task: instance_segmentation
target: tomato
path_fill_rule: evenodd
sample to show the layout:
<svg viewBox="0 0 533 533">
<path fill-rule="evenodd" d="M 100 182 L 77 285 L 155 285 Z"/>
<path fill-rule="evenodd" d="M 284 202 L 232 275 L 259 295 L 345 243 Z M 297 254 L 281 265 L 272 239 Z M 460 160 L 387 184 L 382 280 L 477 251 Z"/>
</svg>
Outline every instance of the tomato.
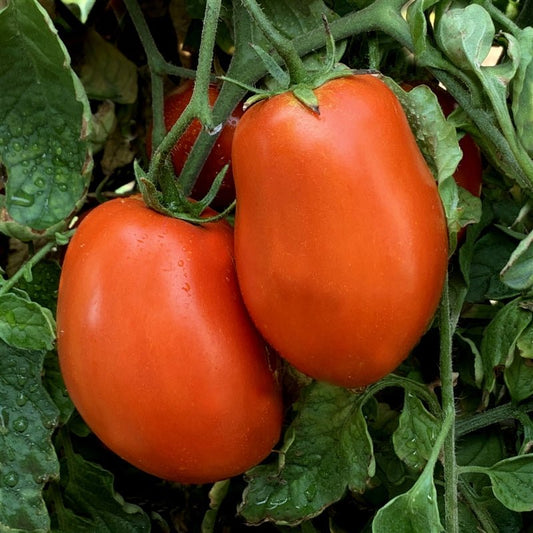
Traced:
<svg viewBox="0 0 533 533">
<path fill-rule="evenodd" d="M 201 199 L 208 191 L 215 177 L 230 160 L 234 130 L 243 112 L 242 105 L 239 105 L 232 113 L 225 123 L 199 175 L 191 196 L 196 199 Z M 194 86 L 189 80 L 167 96 L 164 103 L 165 128 L 169 131 L 181 115 L 191 99 Z M 196 119 L 190 125 L 172 150 L 171 156 L 175 172 L 178 177 L 183 168 L 187 158 L 202 128 L 201 123 Z M 231 166 L 230 165 L 216 197 L 212 204 L 216 207 L 227 207 L 235 198 L 235 190 Z M 211 84 L 209 88 L 209 103 L 213 106 L 219 94 L 218 86 Z M 147 148 L 149 155 L 151 152 L 151 130 L 147 137 Z"/>
<path fill-rule="evenodd" d="M 447 268 L 448 246 L 446 220 L 435 181 L 420 152 L 399 101 L 380 79 L 367 74 L 330 80 L 315 91 L 319 104 L 320 115 L 300 104 L 291 93 L 281 94 L 251 106 L 242 117 L 235 132 L 232 155 L 237 195 L 235 230 L 235 249 L 237 273 L 245 304 L 259 331 L 280 355 L 312 378 L 347 387 L 359 387 L 376 381 L 400 365 L 426 330 L 438 305 Z"/>
<path fill-rule="evenodd" d="M 138 197 L 108 201 L 90 212 L 81 223 L 67 249 L 60 282 L 57 316 L 59 361 L 67 389 L 77 409 L 96 435 L 113 451 L 140 469 L 165 479 L 186 483 L 212 482 L 241 473 L 267 456 L 280 435 L 282 412 L 281 395 L 268 361 L 265 345 L 248 317 L 239 292 L 233 261 L 233 233 L 231 227 L 223 221 L 197 226 L 153 212 Z"/>
</svg>

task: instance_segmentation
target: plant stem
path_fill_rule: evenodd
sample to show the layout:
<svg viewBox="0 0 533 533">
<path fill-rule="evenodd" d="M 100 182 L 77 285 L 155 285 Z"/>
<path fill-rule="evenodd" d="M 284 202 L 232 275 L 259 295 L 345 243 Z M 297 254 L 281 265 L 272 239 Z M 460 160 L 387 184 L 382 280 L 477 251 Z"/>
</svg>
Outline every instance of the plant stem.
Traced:
<svg viewBox="0 0 533 533">
<path fill-rule="evenodd" d="M 524 415 L 533 410 L 533 402 L 529 402 L 520 406 L 509 404 L 502 405 L 481 413 L 477 413 L 467 418 L 458 419 L 456 425 L 456 434 L 458 438 L 470 433 L 497 423 L 514 418 L 520 421 Z"/>
<path fill-rule="evenodd" d="M 20 267 L 4 284 L 0 285 L 0 296 L 10 291 L 20 280 L 31 268 L 46 256 L 56 245 L 56 241 L 50 241 L 41 248 Z"/>
<path fill-rule="evenodd" d="M 222 0 L 207 0 L 204 19 L 195 84 L 191 100 L 179 118 L 155 150 L 148 173 L 149 179 L 154 183 L 158 182 L 163 190 L 164 201 L 166 205 L 175 204 L 182 204 L 180 208 L 185 208 L 182 199 L 193 187 L 195 176 L 178 184 L 178 180 L 168 179 L 169 167 L 165 172 L 165 167 L 168 162 L 170 153 L 177 141 L 185 131 L 189 124 L 196 118 L 206 127 L 211 128 L 211 109 L 209 103 L 208 93 L 218 20 Z M 187 192 L 182 194 L 182 190 Z"/>
<path fill-rule="evenodd" d="M 444 442 L 443 457 L 445 493 L 445 529 L 447 533 L 459 533 L 457 499 L 458 473 L 455 452 L 455 403 L 453 383 L 452 340 L 448 279 L 446 279 L 441 302 L 439 320 L 441 337 L 440 346 L 440 374 L 442 386 L 442 400 L 443 410 L 447 417 L 451 418 L 452 423 Z"/>
<path fill-rule="evenodd" d="M 137 0 L 124 0 L 129 14 L 145 51 L 151 74 L 152 88 L 153 124 L 153 129 L 152 134 L 153 140 L 152 145 L 154 148 L 159 145 L 165 133 L 163 114 L 163 80 L 165 74 L 172 74 L 184 77 L 194 77 L 194 71 L 171 65 L 164 60 L 156 45 Z"/>
<path fill-rule="evenodd" d="M 499 529 L 495 524 L 489 512 L 487 512 L 486 508 L 478 502 L 476 496 L 468 484 L 463 482 L 459 482 L 459 488 L 461 495 L 466 501 L 471 510 L 473 511 L 477 519 L 482 527 L 484 532 L 489 533 L 498 533 Z"/>
<path fill-rule="evenodd" d="M 397 376 L 393 374 L 389 374 L 377 382 L 368 386 L 361 394 L 358 402 L 362 405 L 369 399 L 380 391 L 390 387 L 400 387 L 409 391 L 422 398 L 428 405 L 430 410 L 433 415 L 440 418 L 442 415 L 442 410 L 435 395 L 423 384 L 405 377 Z"/>
<path fill-rule="evenodd" d="M 305 66 L 291 40 L 287 39 L 277 30 L 266 16 L 256 0 L 242 0 L 242 2 L 250 14 L 253 19 L 263 32 L 283 60 L 287 67 L 290 78 L 291 85 L 296 85 L 305 81 L 307 77 Z"/>
</svg>

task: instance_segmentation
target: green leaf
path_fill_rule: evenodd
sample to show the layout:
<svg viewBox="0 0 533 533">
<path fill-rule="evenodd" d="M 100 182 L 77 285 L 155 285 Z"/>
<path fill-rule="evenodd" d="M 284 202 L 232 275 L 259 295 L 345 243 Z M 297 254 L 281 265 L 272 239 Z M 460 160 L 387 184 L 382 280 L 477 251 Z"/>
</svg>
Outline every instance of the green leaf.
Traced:
<svg viewBox="0 0 533 533">
<path fill-rule="evenodd" d="M 108 471 L 96 464 L 88 461 L 67 447 L 65 451 L 66 455 L 61 464 L 61 483 L 62 493 L 54 498 L 55 509 L 61 531 L 82 533 L 86 532 L 111 533 L 122 532 L 141 533 L 150 532 L 150 520 L 140 507 L 127 502 L 113 489 L 114 476 Z"/>
<path fill-rule="evenodd" d="M 43 367 L 43 383 L 50 397 L 59 411 L 59 424 L 64 424 L 70 419 L 75 409 L 68 393 L 60 370 L 58 356 L 55 351 L 49 351 L 45 357 Z"/>
<path fill-rule="evenodd" d="M 451 9 L 443 14 L 437 25 L 435 35 L 439 46 L 457 67 L 467 70 L 475 70 L 479 68 L 489 53 L 495 36 L 495 29 L 494 24 L 488 12 L 482 7 L 476 4 L 472 4 L 463 9 Z"/>
<path fill-rule="evenodd" d="M 429 458 L 439 432 L 441 423 L 435 416 L 428 412 L 421 400 L 413 394 L 406 391 L 404 399 L 404 405 L 399 418 L 399 425 L 392 437 L 394 448 L 397 456 L 409 466 L 416 470 L 420 470 L 425 466 L 426 462 Z"/>
<path fill-rule="evenodd" d="M 210 501 L 209 510 L 205 513 L 201 528 L 202 533 L 213 533 L 215 530 L 216 520 L 219 509 L 223 502 L 229 490 L 231 480 L 225 480 L 214 483 L 209 493 L 209 497 Z"/>
<path fill-rule="evenodd" d="M 375 466 L 371 441 L 363 414 L 357 403 L 358 396 L 344 389 L 321 383 L 313 383 L 304 390 L 301 398 L 296 406 L 297 416 L 286 433 L 283 448 L 279 453 L 277 462 L 257 466 L 247 473 L 248 483 L 239 512 L 249 523 L 256 524 L 269 520 L 277 523 L 294 525 L 320 513 L 323 509 L 343 496 L 347 488 L 358 493 L 365 490 L 367 480 L 374 474 Z"/>
<path fill-rule="evenodd" d="M 518 40 L 520 48 L 520 61 L 516 75 L 512 82 L 512 110 L 518 136 L 522 144 L 531 157 L 533 157 L 533 46 L 533 27 L 525 27 L 518 36 Z"/>
<path fill-rule="evenodd" d="M 113 45 L 104 39 L 95 30 L 87 30 L 84 41 L 84 59 L 79 74 L 89 98 L 100 100 L 110 100 L 122 104 L 131 104 L 136 101 L 138 89 L 137 82 L 137 66 L 128 59 Z"/>
<path fill-rule="evenodd" d="M 61 0 L 66 5 L 75 13 L 76 13 L 82 23 L 85 23 L 96 1 L 97 0 Z"/>
<path fill-rule="evenodd" d="M 12 346 L 19 348 L 40 350 L 52 348 L 55 338 L 55 322 L 51 311 L 28 299 L 20 294 L 7 293 L 0 295 L 0 339 Z"/>
<path fill-rule="evenodd" d="M 522 333 L 519 337 L 517 341 L 517 346 L 520 352 L 520 357 L 528 359 L 533 359 L 533 324 L 530 324 Z"/>
<path fill-rule="evenodd" d="M 487 391 L 491 392 L 495 384 L 495 369 L 503 366 L 507 367 L 510 366 L 515 356 L 515 352 L 516 344 L 522 333 L 531 322 L 533 316 L 531 312 L 520 307 L 520 300 L 517 299 L 510 302 L 498 312 L 484 331 L 481 344 L 481 355 L 483 364 L 485 379 L 485 387 Z"/>
<path fill-rule="evenodd" d="M 505 383 L 513 401 L 518 402 L 522 401 L 533 395 L 533 363 L 530 359 L 526 359 L 516 354 L 512 362 L 504 371 L 504 377 Z"/>
<path fill-rule="evenodd" d="M 31 268 L 32 280 L 27 280 L 23 278 L 17 283 L 16 287 L 22 290 L 27 294 L 31 300 L 48 309 L 55 312 L 57 303 L 57 297 L 61 268 L 57 262 L 52 260 L 42 260 Z"/>
<path fill-rule="evenodd" d="M 479 221 L 481 217 L 481 202 L 466 191 L 462 190 L 457 186 L 453 175 L 462 157 L 462 153 L 458 143 L 457 131 L 451 121 L 446 120 L 436 96 L 429 87 L 422 85 L 417 86 L 407 92 L 402 90 L 396 83 L 389 79 L 384 79 L 400 100 L 418 144 L 430 168 L 438 183 L 440 195 L 445 209 L 450 235 L 450 242 L 455 243 L 456 235 L 460 228 L 469 223 L 474 223 Z"/>
<path fill-rule="evenodd" d="M 410 490 L 394 498 L 383 507 L 379 509 L 372 523 L 372 533 L 389 533 L 393 531 L 397 533 L 438 533 L 444 530 L 441 524 L 437 502 L 437 496 L 433 478 L 433 468 L 424 470 Z"/>
<path fill-rule="evenodd" d="M 90 117 L 89 105 L 80 83 L 71 68 L 67 52 L 45 10 L 34 0 L 9 1 L 7 8 L 0 10 L 0 157 L 8 172 L 5 204 L 10 217 L 20 224 L 38 230 L 44 230 L 61 222 L 71 213 L 84 194 L 91 166 L 85 137 Z"/>
<path fill-rule="evenodd" d="M 44 351 L 22 350 L 13 348 L 0 341 L 0 531 L 39 531 L 44 533 L 49 530 L 49 517 L 41 494 L 46 480 L 59 476 L 59 466 L 51 440 L 51 436 L 57 423 L 58 411 L 43 388 L 41 381 L 41 371 L 44 355 Z"/>
<path fill-rule="evenodd" d="M 521 241 L 510 257 L 507 263 L 501 271 L 501 280 L 510 287 L 517 290 L 526 290 L 533 286 L 533 230 Z"/>
<path fill-rule="evenodd" d="M 504 284 L 501 280 L 500 274 L 516 247 L 516 241 L 500 231 L 492 231 L 482 236 L 474 245 L 472 258 L 470 263 L 469 290 L 465 300 L 472 302 L 480 302 L 488 299 L 497 300 L 515 296 L 520 292 Z"/>
<path fill-rule="evenodd" d="M 516 512 L 525 512 L 533 510 L 533 454 L 529 454 L 505 459 L 497 463 L 485 471 L 490 478 L 494 494 L 499 501 L 508 508 Z"/>
</svg>

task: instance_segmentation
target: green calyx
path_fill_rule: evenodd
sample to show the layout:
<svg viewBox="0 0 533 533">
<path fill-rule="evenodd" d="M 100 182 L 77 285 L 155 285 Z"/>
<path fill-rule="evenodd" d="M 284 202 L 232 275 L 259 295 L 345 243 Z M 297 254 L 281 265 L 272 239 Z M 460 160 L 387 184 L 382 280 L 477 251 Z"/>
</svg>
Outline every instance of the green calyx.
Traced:
<svg viewBox="0 0 533 533">
<path fill-rule="evenodd" d="M 354 74 L 353 70 L 337 61 L 337 47 L 329 27 L 327 19 L 323 16 L 326 39 L 326 51 L 324 63 L 317 69 L 307 68 L 305 62 L 297 54 L 291 42 L 282 37 L 274 28 L 265 26 L 264 30 L 270 38 L 272 44 L 279 57 L 273 56 L 272 51 L 267 51 L 257 44 L 250 44 L 260 59 L 269 75 L 269 89 L 260 89 L 244 84 L 237 80 L 222 76 L 221 80 L 228 81 L 237 85 L 252 93 L 251 97 L 246 100 L 244 104 L 245 109 L 257 102 L 287 92 L 292 92 L 297 99 L 316 114 L 320 114 L 318 99 L 314 93 L 315 89 L 336 78 L 348 76 Z M 253 1 L 247 7 L 258 23 L 266 24 L 261 11 Z M 287 69 L 282 69 L 281 62 L 285 63 Z"/>
</svg>

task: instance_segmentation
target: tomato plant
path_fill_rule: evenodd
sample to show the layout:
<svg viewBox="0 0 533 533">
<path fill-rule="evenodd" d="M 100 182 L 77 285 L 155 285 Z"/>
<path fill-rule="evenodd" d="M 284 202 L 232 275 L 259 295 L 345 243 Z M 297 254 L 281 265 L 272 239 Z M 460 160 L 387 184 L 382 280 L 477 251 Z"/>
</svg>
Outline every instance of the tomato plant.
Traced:
<svg viewBox="0 0 533 533">
<path fill-rule="evenodd" d="M 249 320 L 239 295 L 233 264 L 232 229 L 224 222 L 209 223 L 201 227 L 161 215 L 147 208 L 140 197 L 114 200 L 93 209 L 82 222 L 68 248 L 63 266 L 58 297 L 58 349 L 61 367 L 68 391 L 79 411 L 94 432 L 116 453 L 140 468 L 160 477 L 186 483 L 203 483 L 233 476 L 259 462 L 268 454 L 279 437 L 282 409 L 279 390 L 268 363 L 265 347 Z"/>
<path fill-rule="evenodd" d="M 462 152 L 462 156 L 454 174 L 454 178 L 457 184 L 465 189 L 473 195 L 479 197 L 481 193 L 482 185 L 482 172 L 483 170 L 480 150 L 470 135 L 466 133 L 459 139 L 459 145 Z M 447 90 L 435 84 L 431 84 L 431 89 L 436 95 L 443 112 L 446 117 L 450 115 L 457 107 L 457 103 Z M 409 90 L 420 83 L 418 82 L 412 82 L 408 83 L 402 83 L 402 88 Z"/>
<path fill-rule="evenodd" d="M 417 146 L 399 102 L 382 81 L 368 74 L 332 80 L 316 90 L 320 113 L 316 115 L 288 92 L 256 104 L 244 114 L 235 132 L 232 155 L 238 200 L 235 225 L 237 270 L 244 301 L 259 330 L 281 355 L 302 371 L 314 378 L 349 387 L 368 385 L 392 371 L 405 358 L 427 328 L 439 302 L 446 271 L 448 251 L 446 221 L 435 182 Z"/>
<path fill-rule="evenodd" d="M 0 531 L 241 532 L 253 525 L 258 531 L 456 533 L 475 531 L 519 533 L 533 528 L 533 368 L 532 147 L 533 13 L 529 0 L 465 2 L 406 0 L 211 0 L 163 1 L 3 0 L 0 6 Z M 237 196 L 235 255 L 231 226 L 234 193 L 208 207 L 215 191 L 203 196 L 219 168 L 202 177 L 224 134 L 216 135 L 242 101 L 248 106 L 235 133 Z M 164 124 L 164 94 L 194 84 L 194 94 L 172 128 Z M 187 157 L 174 172 L 173 149 L 190 127 L 203 130 L 181 152 Z M 479 159 L 462 133 L 470 135 L 482 154 L 484 190 L 479 198 Z M 157 148 L 146 158 L 147 130 L 152 119 Z M 398 82 L 430 79 L 429 86 L 401 91 Z M 277 359 L 273 376 L 263 345 L 288 357 Z M 455 246 L 466 224 L 470 227 L 460 247 Z"/>
<path fill-rule="evenodd" d="M 200 199 L 206 195 L 214 179 L 226 164 L 230 163 L 231 149 L 234 130 L 243 112 L 242 105 L 239 104 L 226 120 L 216 141 L 201 170 L 191 194 L 193 198 Z M 193 82 L 188 81 L 167 95 L 164 104 L 164 112 L 165 126 L 168 131 L 180 117 L 191 98 L 194 86 Z M 194 120 L 179 139 L 172 151 L 171 157 L 176 175 L 179 175 L 196 140 L 202 128 L 201 122 Z M 235 190 L 231 166 L 230 164 L 213 204 L 214 206 L 227 207 L 235 198 Z M 219 89 L 215 84 L 210 84 L 208 93 L 210 105 L 214 104 L 219 94 Z M 147 150 L 150 155 L 152 148 L 151 133 L 149 129 L 147 140 Z"/>
</svg>

